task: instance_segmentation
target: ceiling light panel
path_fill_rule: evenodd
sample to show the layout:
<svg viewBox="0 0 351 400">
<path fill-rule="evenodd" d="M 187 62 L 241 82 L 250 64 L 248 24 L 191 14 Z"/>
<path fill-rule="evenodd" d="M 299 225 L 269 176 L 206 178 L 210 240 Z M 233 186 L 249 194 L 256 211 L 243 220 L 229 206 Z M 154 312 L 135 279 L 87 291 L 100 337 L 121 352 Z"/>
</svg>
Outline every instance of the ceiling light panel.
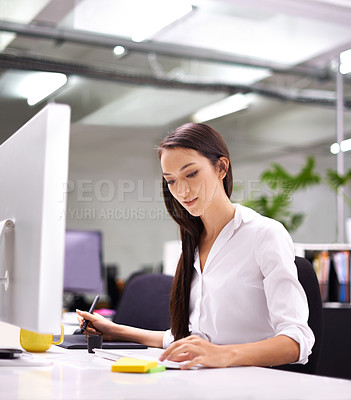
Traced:
<svg viewBox="0 0 351 400">
<path fill-rule="evenodd" d="M 216 64 L 204 62 L 191 61 L 188 67 L 186 67 L 183 62 L 183 68 L 180 68 L 182 79 L 186 80 L 190 80 L 194 82 L 222 83 L 225 84 L 235 84 L 250 85 L 268 77 L 272 75 L 269 70 L 262 68 L 258 68 L 234 65 L 225 65 L 217 63 Z"/>
<path fill-rule="evenodd" d="M 52 0 L 0 0 L 0 19 L 7 20 L 22 23 L 28 23 Z M 12 41 L 15 37 L 15 34 L 0 32 L 0 51 L 4 50 Z"/>
<path fill-rule="evenodd" d="M 45 99 L 66 84 L 67 80 L 66 74 L 46 72 L 33 72 L 9 71 L 4 74 L 5 75 L 0 81 L 0 88 L 3 86 L 4 91 L 8 98 L 17 97 L 27 99 L 28 105 L 34 105 Z"/>
<path fill-rule="evenodd" d="M 84 0 L 79 3 L 67 18 L 64 24 L 69 25 L 75 29 L 126 37 L 138 42 L 145 40 L 152 37 L 157 32 L 181 18 L 193 10 L 191 4 L 188 0 L 167 1 L 167 0 L 104 0 Z"/>
<path fill-rule="evenodd" d="M 225 15 L 221 13 L 216 13 L 215 9 L 210 12 L 205 8 L 201 8 L 201 2 L 199 7 L 191 17 L 156 35 L 155 39 L 159 41 L 210 49 L 268 61 L 290 66 L 303 62 L 343 44 L 351 38 L 351 30 L 346 26 L 300 17 L 276 13 L 261 19 L 250 20 L 241 16 Z"/>
<path fill-rule="evenodd" d="M 216 93 L 198 92 L 183 90 L 159 89 L 142 87 L 132 89 L 126 94 L 120 97 L 106 105 L 79 121 L 79 123 L 94 125 L 117 126 L 163 126 L 168 124 L 175 120 L 186 118 L 200 108 L 227 96 L 223 93 Z"/>
<path fill-rule="evenodd" d="M 245 109 L 249 106 L 250 102 L 249 96 L 239 93 L 230 96 L 209 105 L 199 110 L 192 115 L 192 121 L 198 123 L 204 122 L 219 118 L 223 116 L 231 114 Z"/>
<path fill-rule="evenodd" d="M 346 152 L 351 150 L 351 139 L 346 139 L 342 141 L 340 142 L 342 143 L 333 143 L 330 147 L 330 152 L 333 154 L 338 154 L 341 149 L 342 152 Z"/>
<path fill-rule="evenodd" d="M 346 74 L 351 73 L 351 49 L 344 51 L 340 54 L 340 71 L 342 74 Z"/>
<path fill-rule="evenodd" d="M 35 105 L 47 98 L 67 83 L 67 76 L 61 73 L 41 72 L 36 72 L 25 82 L 25 86 L 23 88 L 28 104 L 31 106 Z"/>
</svg>

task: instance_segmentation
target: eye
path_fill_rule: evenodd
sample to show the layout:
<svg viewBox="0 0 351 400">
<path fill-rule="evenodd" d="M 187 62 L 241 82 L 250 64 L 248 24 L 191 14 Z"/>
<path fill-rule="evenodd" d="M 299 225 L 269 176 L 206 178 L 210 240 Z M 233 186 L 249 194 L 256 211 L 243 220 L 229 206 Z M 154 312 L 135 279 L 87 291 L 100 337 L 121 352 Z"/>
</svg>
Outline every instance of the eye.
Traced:
<svg viewBox="0 0 351 400">
<path fill-rule="evenodd" d="M 165 182 L 169 185 L 175 184 L 174 183 L 175 181 L 174 180 L 170 180 Z"/>
<path fill-rule="evenodd" d="M 198 170 L 197 170 L 192 173 L 188 175 L 187 174 L 187 178 L 191 178 L 195 176 L 198 172 Z"/>
</svg>

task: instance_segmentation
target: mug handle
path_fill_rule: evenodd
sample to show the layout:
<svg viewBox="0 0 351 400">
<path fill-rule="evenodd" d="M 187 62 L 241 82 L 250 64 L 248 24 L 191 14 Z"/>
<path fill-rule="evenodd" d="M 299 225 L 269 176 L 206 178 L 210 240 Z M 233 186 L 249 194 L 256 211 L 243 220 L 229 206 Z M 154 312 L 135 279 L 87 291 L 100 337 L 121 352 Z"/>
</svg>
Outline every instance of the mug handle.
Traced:
<svg viewBox="0 0 351 400">
<path fill-rule="evenodd" d="M 56 342 L 52 342 L 53 345 L 57 345 L 62 343 L 64 339 L 64 327 L 62 323 L 61 326 L 61 330 L 60 339 Z"/>
</svg>

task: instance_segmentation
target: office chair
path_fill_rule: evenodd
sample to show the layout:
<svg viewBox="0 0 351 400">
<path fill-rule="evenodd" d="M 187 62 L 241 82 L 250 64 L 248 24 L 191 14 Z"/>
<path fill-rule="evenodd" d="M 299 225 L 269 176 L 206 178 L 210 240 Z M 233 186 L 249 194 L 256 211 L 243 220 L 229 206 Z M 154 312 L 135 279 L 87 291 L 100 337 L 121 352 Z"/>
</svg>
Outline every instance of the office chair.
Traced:
<svg viewBox="0 0 351 400">
<path fill-rule="evenodd" d="M 120 324 L 146 329 L 163 331 L 170 328 L 170 315 L 169 311 L 170 295 L 173 279 L 174 277 L 158 273 L 157 274 L 145 273 L 138 273 L 129 279 L 124 289 L 121 300 L 118 306 L 113 322 Z"/>
<path fill-rule="evenodd" d="M 306 365 L 298 364 L 289 364 L 273 367 L 273 368 L 282 370 L 312 374 L 316 374 L 318 370 L 318 365 L 322 348 L 324 325 L 324 316 L 318 280 L 312 265 L 309 261 L 301 257 L 295 257 L 295 263 L 297 268 L 298 278 L 306 294 L 309 308 L 309 313 L 308 324 L 315 336 L 315 343 L 308 361 Z"/>
</svg>

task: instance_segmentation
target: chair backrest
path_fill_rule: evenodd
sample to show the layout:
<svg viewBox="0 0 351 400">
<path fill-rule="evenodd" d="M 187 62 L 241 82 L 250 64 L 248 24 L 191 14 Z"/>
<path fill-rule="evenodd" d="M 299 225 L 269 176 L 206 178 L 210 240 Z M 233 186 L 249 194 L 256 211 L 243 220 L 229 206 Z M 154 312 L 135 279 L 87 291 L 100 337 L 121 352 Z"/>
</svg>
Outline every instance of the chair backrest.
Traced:
<svg viewBox="0 0 351 400">
<path fill-rule="evenodd" d="M 315 342 L 308 363 L 304 365 L 300 364 L 291 364 L 275 367 L 273 368 L 297 372 L 313 374 L 317 373 L 318 369 L 318 365 L 322 348 L 324 325 L 323 309 L 322 304 L 318 280 L 312 265 L 309 261 L 301 257 L 295 257 L 295 263 L 297 268 L 298 278 L 306 294 L 309 308 L 309 313 L 308 324 L 315 336 Z"/>
<path fill-rule="evenodd" d="M 170 328 L 170 314 L 169 309 L 171 286 L 172 288 L 173 277 L 168 275 L 160 274 L 140 273 L 132 277 L 128 282 L 125 287 L 113 321 L 119 324 L 133 326 L 138 328 L 163 331 Z"/>
</svg>

